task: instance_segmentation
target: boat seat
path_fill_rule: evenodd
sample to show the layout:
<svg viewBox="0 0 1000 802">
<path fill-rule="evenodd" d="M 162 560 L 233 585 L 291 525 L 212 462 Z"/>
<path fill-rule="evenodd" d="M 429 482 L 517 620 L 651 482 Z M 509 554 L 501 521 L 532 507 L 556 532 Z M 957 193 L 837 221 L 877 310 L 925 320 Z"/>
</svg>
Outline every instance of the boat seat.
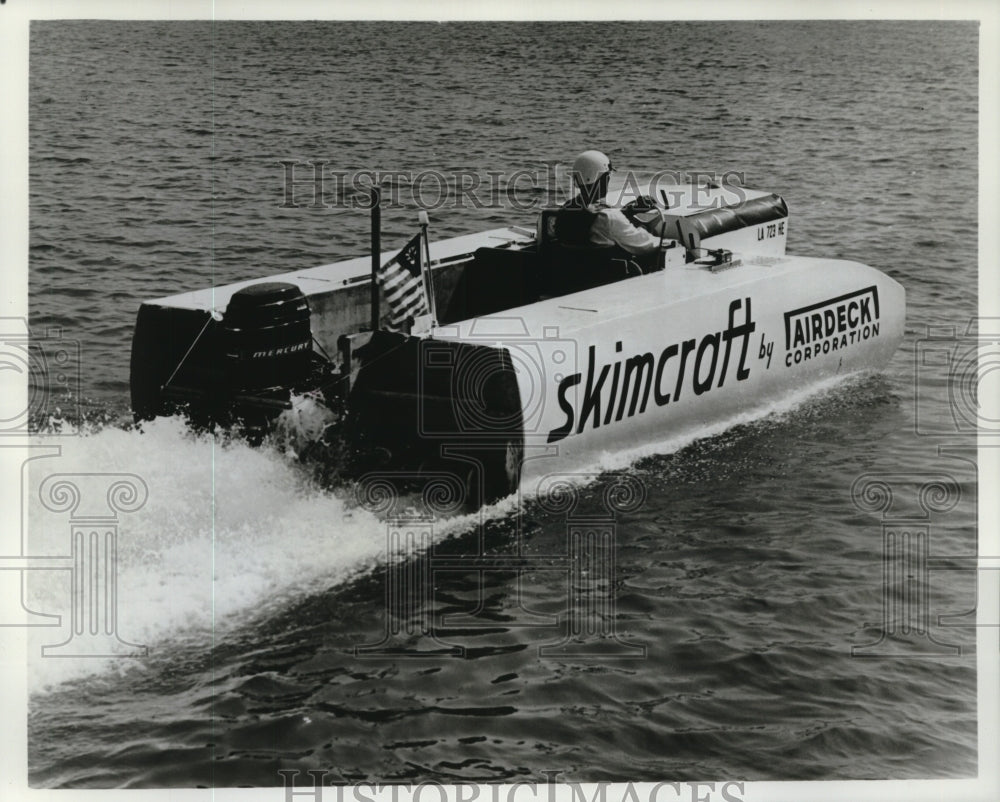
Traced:
<svg viewBox="0 0 1000 802">
<path fill-rule="evenodd" d="M 617 246 L 595 246 L 586 241 L 595 215 L 589 210 L 544 209 L 539 216 L 537 235 L 539 262 L 544 293 L 551 297 L 563 295 L 618 281 L 648 272 L 642 263 L 643 259 L 630 254 Z"/>
<path fill-rule="evenodd" d="M 562 207 L 556 211 L 554 229 L 555 241 L 564 245 L 584 247 L 592 246 L 589 240 L 591 230 L 594 222 L 598 216 L 596 212 L 584 207 Z"/>
<path fill-rule="evenodd" d="M 444 314 L 440 316 L 440 323 L 448 323 L 494 313 L 526 305 L 539 300 L 541 289 L 537 264 L 538 255 L 535 251 L 493 247 L 484 247 L 476 250 L 473 260 L 465 264 L 452 292 Z"/>
<path fill-rule="evenodd" d="M 589 245 L 582 246 L 557 243 L 550 246 L 544 262 L 544 272 L 543 285 L 547 294 L 551 296 L 563 295 L 619 281 L 634 276 L 642 275 L 642 268 L 617 246 L 601 247 Z"/>
</svg>

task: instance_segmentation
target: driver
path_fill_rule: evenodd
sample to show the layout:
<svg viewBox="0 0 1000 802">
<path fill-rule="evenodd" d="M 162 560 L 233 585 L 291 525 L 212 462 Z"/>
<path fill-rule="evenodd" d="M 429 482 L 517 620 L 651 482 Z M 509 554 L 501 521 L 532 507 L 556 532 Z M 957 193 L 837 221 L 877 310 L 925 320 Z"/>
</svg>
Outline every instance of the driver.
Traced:
<svg viewBox="0 0 1000 802">
<path fill-rule="evenodd" d="M 572 245 L 591 245 L 597 247 L 616 246 L 630 254 L 640 256 L 655 253 L 660 245 L 660 238 L 644 228 L 634 225 L 621 210 L 608 206 L 605 202 L 610 176 L 613 169 L 607 156 L 596 150 L 582 152 L 575 160 L 573 166 L 574 181 L 580 193 L 560 208 L 556 215 L 555 232 L 557 240 Z M 653 210 L 655 219 L 653 223 L 660 223 L 660 215 Z"/>
</svg>

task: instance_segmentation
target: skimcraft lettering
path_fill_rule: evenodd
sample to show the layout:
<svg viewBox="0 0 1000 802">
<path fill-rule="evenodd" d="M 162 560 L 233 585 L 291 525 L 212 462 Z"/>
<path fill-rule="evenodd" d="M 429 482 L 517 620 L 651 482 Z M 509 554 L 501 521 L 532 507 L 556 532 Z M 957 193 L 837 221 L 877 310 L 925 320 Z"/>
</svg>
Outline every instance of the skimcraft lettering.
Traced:
<svg viewBox="0 0 1000 802">
<path fill-rule="evenodd" d="M 746 363 L 751 333 L 757 328 L 751 313 L 751 298 L 733 300 L 729 305 L 727 326 L 723 330 L 669 344 L 656 357 L 651 350 L 598 366 L 597 346 L 589 346 L 586 374 L 576 373 L 563 378 L 558 387 L 558 404 L 566 418 L 562 425 L 548 432 L 548 443 L 557 442 L 572 434 L 580 434 L 588 426 L 593 429 L 616 422 L 628 417 L 646 412 L 651 395 L 657 407 L 678 401 L 690 391 L 696 397 L 723 386 L 727 377 L 734 373 L 736 381 L 744 381 L 751 373 Z M 569 396 L 570 390 L 581 383 L 584 389 L 577 408 Z M 615 354 L 623 351 L 622 341 L 616 341 Z M 737 313 L 743 309 L 743 322 L 736 324 Z M 738 357 L 735 356 L 734 340 L 738 342 Z"/>
<path fill-rule="evenodd" d="M 807 360 L 839 350 L 879 335 L 879 305 L 878 290 L 875 285 L 857 291 L 784 313 L 786 344 L 785 366 L 789 367 Z"/>
</svg>

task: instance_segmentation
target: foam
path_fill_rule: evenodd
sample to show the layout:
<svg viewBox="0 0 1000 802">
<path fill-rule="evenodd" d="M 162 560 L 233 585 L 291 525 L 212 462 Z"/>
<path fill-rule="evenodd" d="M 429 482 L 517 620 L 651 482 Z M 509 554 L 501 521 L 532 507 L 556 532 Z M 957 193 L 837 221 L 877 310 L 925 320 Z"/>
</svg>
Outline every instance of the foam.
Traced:
<svg viewBox="0 0 1000 802">
<path fill-rule="evenodd" d="M 150 647 L 152 655 L 176 643 L 210 643 L 232 629 L 295 600 L 336 585 L 385 561 L 386 524 L 356 504 L 351 488 L 320 489 L 295 457 L 295 437 L 283 439 L 279 447 L 253 449 L 240 440 L 223 441 L 190 432 L 179 418 L 169 418 L 146 423 L 141 431 L 106 428 L 78 437 L 42 437 L 38 442 L 63 446 L 61 456 L 32 462 L 28 508 L 29 554 L 56 555 L 69 553 L 69 519 L 44 508 L 38 500 L 37 485 L 50 473 L 109 472 L 138 474 L 149 488 L 149 499 L 139 511 L 122 515 L 119 530 L 118 592 L 119 634 L 125 640 Z M 790 411 L 811 397 L 841 382 L 842 378 L 817 384 L 776 402 L 720 422 L 619 453 L 607 453 L 588 465 L 561 466 L 583 485 L 602 472 L 624 470 L 643 457 L 672 452 L 738 424 Z M 30 689 L 37 693 L 69 680 L 97 673 L 142 669 L 143 660 L 39 657 L 42 646 L 64 640 L 66 627 L 29 630 Z M 26 596 L 30 609 L 69 618 L 69 571 L 29 571 Z M 435 540 L 474 530 L 480 520 L 507 516 L 537 493 L 538 481 L 525 480 L 519 493 L 479 512 L 434 523 Z M 317 431 L 314 417 L 304 421 L 309 433 Z"/>
</svg>

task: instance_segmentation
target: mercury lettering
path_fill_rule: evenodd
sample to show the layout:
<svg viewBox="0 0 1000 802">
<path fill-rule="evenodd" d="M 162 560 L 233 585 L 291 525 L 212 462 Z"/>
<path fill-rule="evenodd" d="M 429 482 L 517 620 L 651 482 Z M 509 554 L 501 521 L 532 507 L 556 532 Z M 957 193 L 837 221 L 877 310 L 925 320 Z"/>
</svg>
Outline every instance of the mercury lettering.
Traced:
<svg viewBox="0 0 1000 802">
<path fill-rule="evenodd" d="M 272 357 L 282 355 L 298 352 L 306 349 L 312 344 L 308 341 L 281 347 L 270 348 L 266 350 L 254 351 L 251 358 L 255 359 Z"/>
</svg>

